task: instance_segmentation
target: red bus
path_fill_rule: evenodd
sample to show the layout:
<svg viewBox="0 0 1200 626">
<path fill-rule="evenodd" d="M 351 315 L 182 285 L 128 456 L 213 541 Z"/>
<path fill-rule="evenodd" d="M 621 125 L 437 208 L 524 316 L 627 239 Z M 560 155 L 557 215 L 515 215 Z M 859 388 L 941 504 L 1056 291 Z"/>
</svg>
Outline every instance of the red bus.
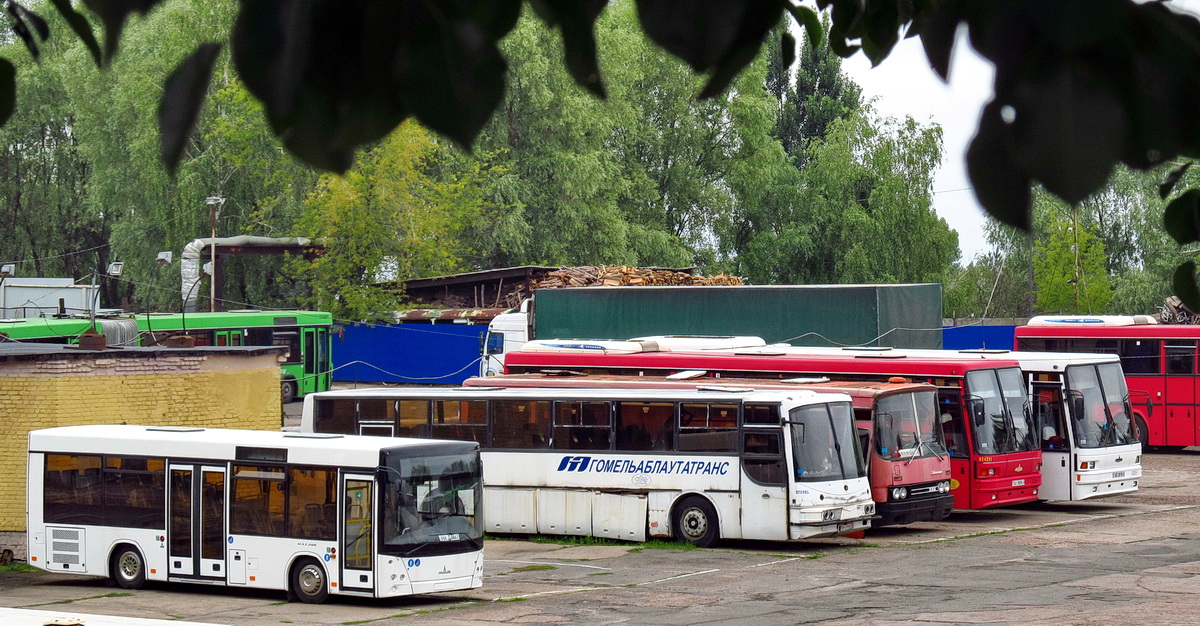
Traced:
<svg viewBox="0 0 1200 626">
<path fill-rule="evenodd" d="M 1197 375 L 1197 345 L 1200 340 L 1200 326 L 1188 325 L 1158 324 L 1151 316 L 1039 316 L 1031 319 L 1027 325 L 1015 328 L 1015 343 L 1018 350 L 1115 354 L 1119 356 L 1129 393 L 1133 398 L 1132 409 L 1143 445 L 1173 448 L 1200 445 L 1200 379 Z"/>
<path fill-rule="evenodd" d="M 895 375 L 937 387 L 939 411 L 952 466 L 951 486 L 956 509 L 973 510 L 1038 501 L 1042 455 L 1020 365 L 1017 361 L 987 360 L 949 353 L 942 357 L 912 356 L 866 350 L 848 354 L 806 354 L 803 348 L 775 345 L 716 351 L 665 351 L 657 342 L 625 342 L 537 340 L 526 343 L 521 350 L 506 354 L 507 373 L 536 373 L 548 370 L 572 370 L 591 374 L 666 375 L 695 370 L 713 378 L 726 377 L 780 379 L 801 375 L 826 376 L 841 380 L 885 382 Z"/>
<path fill-rule="evenodd" d="M 822 393 L 842 393 L 850 396 L 878 517 L 871 526 L 902 525 L 920 521 L 940 521 L 949 515 L 955 503 L 950 490 L 951 465 L 938 419 L 936 388 L 930 385 L 901 382 L 867 382 L 831 381 L 827 378 L 797 378 L 769 381 L 761 379 L 723 377 L 717 386 L 698 373 L 693 377 L 595 375 L 568 373 L 518 374 L 469 378 L 462 385 L 472 387 L 632 388 L 665 388 L 743 391 L 747 389 L 766 390 L 806 390 Z"/>
</svg>

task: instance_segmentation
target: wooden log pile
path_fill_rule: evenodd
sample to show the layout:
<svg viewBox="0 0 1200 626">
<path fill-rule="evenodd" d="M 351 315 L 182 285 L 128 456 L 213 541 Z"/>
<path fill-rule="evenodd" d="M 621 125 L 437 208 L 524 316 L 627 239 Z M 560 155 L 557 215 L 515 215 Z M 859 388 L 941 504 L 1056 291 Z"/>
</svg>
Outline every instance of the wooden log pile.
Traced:
<svg viewBox="0 0 1200 626">
<path fill-rule="evenodd" d="M 741 285 L 742 281 L 740 277 L 724 274 L 712 276 L 700 276 L 678 271 L 613 265 L 615 266 L 584 266 L 563 268 L 549 273 L 535 285 L 535 289 L 595 286 L 643 286 L 712 285 Z"/>
</svg>

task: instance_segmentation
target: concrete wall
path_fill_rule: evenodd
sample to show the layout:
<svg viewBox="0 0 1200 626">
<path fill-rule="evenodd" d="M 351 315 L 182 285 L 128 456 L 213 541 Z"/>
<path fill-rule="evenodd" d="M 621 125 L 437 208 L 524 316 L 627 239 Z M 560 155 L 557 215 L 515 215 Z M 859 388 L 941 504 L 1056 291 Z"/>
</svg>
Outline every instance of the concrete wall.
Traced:
<svg viewBox="0 0 1200 626">
<path fill-rule="evenodd" d="M 118 423 L 279 430 L 281 420 L 279 364 L 276 349 L 159 349 L 72 353 L 50 346 L 45 355 L 0 356 L 0 531 L 25 530 L 25 491 L 28 431 L 66 425 Z"/>
</svg>

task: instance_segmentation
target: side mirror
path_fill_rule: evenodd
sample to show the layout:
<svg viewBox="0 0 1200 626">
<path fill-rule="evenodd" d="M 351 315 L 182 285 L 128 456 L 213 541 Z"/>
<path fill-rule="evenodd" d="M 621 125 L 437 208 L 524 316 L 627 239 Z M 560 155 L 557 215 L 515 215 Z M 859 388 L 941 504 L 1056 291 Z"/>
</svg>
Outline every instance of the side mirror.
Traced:
<svg viewBox="0 0 1200 626">
<path fill-rule="evenodd" d="M 1072 396 L 1070 399 L 1070 406 L 1071 414 L 1074 420 L 1079 421 L 1085 419 L 1084 400 L 1082 396 Z"/>
<path fill-rule="evenodd" d="M 986 419 L 984 404 L 982 400 L 973 400 L 970 405 L 970 409 L 973 423 L 976 428 L 981 427 L 985 425 Z"/>
</svg>

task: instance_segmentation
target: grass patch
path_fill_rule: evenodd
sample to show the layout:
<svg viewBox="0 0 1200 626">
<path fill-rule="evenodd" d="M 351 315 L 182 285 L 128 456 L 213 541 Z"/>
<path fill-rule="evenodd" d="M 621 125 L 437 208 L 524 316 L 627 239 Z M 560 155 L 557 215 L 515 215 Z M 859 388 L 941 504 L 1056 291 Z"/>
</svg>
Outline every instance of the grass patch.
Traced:
<svg viewBox="0 0 1200 626">
<path fill-rule="evenodd" d="M 127 597 L 134 595 L 130 592 L 114 592 L 106 594 L 83 597 L 83 598 L 63 600 L 31 605 L 31 607 L 56 605 L 65 604 L 69 604 L 78 601 L 106 598 Z"/>
<path fill-rule="evenodd" d="M 513 569 L 510 573 L 514 573 L 538 571 L 545 571 L 558 569 L 552 565 L 542 565 L 527 565 Z"/>
<path fill-rule="evenodd" d="M 597 573 L 592 573 L 588 575 L 590 576 L 601 576 L 610 575 L 613 573 L 611 572 L 595 572 Z"/>
<path fill-rule="evenodd" d="M 341 626 L 353 626 L 400 618 L 418 616 L 436 613 L 464 608 L 478 604 L 478 601 L 469 601 L 458 605 L 442 607 L 443 608 L 417 610 L 407 613 L 402 613 L 384 617 L 364 620 L 341 622 Z M 284 622 L 288 624 L 293 622 Z"/>
<path fill-rule="evenodd" d="M 500 603 L 514 602 L 518 602 L 528 600 L 524 597 L 515 597 L 511 598 L 501 598 L 494 601 Z"/>
<path fill-rule="evenodd" d="M 21 562 L 13 562 L 12 564 L 0 566 L 0 572 L 17 572 L 21 573 L 42 571 L 41 569 Z"/>
<path fill-rule="evenodd" d="M 539 536 L 531 536 L 528 540 L 532 543 L 549 544 L 557 544 L 567 546 L 626 546 L 631 545 L 627 542 L 602 537 L 586 536 Z"/>
<path fill-rule="evenodd" d="M 638 553 L 644 550 L 672 550 L 687 551 L 699 549 L 696 546 L 687 542 L 653 540 L 641 544 L 629 551 L 632 553 Z"/>
</svg>

